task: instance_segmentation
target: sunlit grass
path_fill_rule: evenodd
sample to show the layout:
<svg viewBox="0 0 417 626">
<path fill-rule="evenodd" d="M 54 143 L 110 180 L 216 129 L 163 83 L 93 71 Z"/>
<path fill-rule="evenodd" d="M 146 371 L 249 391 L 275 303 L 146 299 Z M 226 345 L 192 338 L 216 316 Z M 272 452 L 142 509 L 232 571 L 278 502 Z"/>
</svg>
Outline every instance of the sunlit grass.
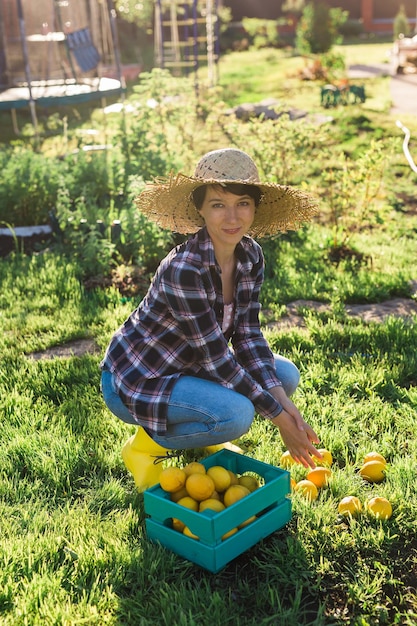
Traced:
<svg viewBox="0 0 417 626">
<path fill-rule="evenodd" d="M 115 289 L 88 290 L 83 284 L 76 264 L 51 251 L 29 257 L 14 254 L 0 263 L 0 413 L 2 420 L 0 455 L 0 622 L 6 626 L 100 625 L 181 626 L 266 625 L 415 624 L 417 620 L 415 584 L 417 573 L 416 533 L 417 499 L 415 472 L 417 461 L 417 320 L 389 319 L 380 324 L 367 324 L 344 314 L 346 302 L 378 302 L 396 296 L 410 297 L 415 268 L 416 217 L 408 205 L 395 207 L 379 224 L 364 224 L 352 233 L 351 245 L 368 256 L 364 264 L 332 264 L 327 256 L 331 228 L 322 219 L 301 232 L 263 241 L 267 262 L 262 302 L 277 318 L 285 312 L 285 304 L 297 299 L 317 299 L 329 304 L 326 314 L 304 309 L 305 327 L 265 331 L 272 349 L 292 359 L 301 371 L 301 384 L 293 399 L 334 457 L 332 481 L 311 505 L 298 494 L 293 494 L 293 517 L 287 526 L 260 542 L 215 576 L 146 539 L 144 502 L 123 464 L 119 451 L 133 430 L 111 415 L 101 399 L 99 362 L 111 336 L 137 302 L 123 300 Z M 292 75 L 301 61 L 276 50 L 224 58 L 223 78 L 234 102 L 291 93 Z M 249 456 L 277 465 L 285 448 L 274 426 L 258 417 L 240 442 Z M 364 515 L 354 520 L 339 518 L 336 504 L 347 494 L 357 495 L 364 504 L 372 494 L 384 495 L 393 504 L 393 517 L 384 523 Z M 34 359 L 32 353 L 86 337 L 91 338 L 100 352 L 78 356 Z M 363 481 L 357 473 L 364 456 L 370 450 L 377 450 L 388 459 L 387 479 L 377 486 Z M 372 106 L 365 111 L 380 130 L 392 123 L 385 113 L 374 113 Z M 300 91 L 305 106 L 317 98 L 318 85 L 304 85 Z M 412 197 L 415 179 L 402 175 L 395 187 Z M 367 60 L 381 63 L 382 49 L 366 44 Z M 297 464 L 290 471 L 296 481 L 304 477 L 306 470 Z M 231 84 L 246 81 L 244 94 Z M 352 61 L 362 58 L 365 48 L 351 56 Z M 181 460 L 194 458 L 190 450 Z"/>
</svg>

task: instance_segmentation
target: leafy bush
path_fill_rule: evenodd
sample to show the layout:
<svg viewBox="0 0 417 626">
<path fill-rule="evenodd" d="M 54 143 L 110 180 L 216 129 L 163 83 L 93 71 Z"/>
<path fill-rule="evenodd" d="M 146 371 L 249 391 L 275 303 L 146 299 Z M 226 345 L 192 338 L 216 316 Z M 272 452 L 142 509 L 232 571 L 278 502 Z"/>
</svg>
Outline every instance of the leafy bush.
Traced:
<svg viewBox="0 0 417 626">
<path fill-rule="evenodd" d="M 0 180 L 0 221 L 16 226 L 43 224 L 48 223 L 48 213 L 55 205 L 59 189 L 62 185 L 64 176 L 62 163 L 26 148 L 8 148 L 0 152 L 0 166 L 2 174 Z"/>
<path fill-rule="evenodd" d="M 338 8 L 330 8 L 325 2 L 310 2 L 305 7 L 303 11 L 302 16 L 297 26 L 296 33 L 297 48 L 301 53 L 308 54 L 312 53 L 314 54 L 326 52 L 335 44 L 339 42 L 339 28 L 347 20 L 348 12 Z"/>
<path fill-rule="evenodd" d="M 394 40 L 396 40 L 402 36 L 408 36 L 410 31 L 410 27 L 404 5 L 401 5 L 398 12 L 395 17 L 393 26 L 394 36 Z"/>
<path fill-rule="evenodd" d="M 242 23 L 243 27 L 248 34 L 249 35 L 251 44 L 257 49 L 265 47 L 276 47 L 279 43 L 279 37 L 278 22 L 274 20 L 251 18 L 243 18 Z"/>
</svg>

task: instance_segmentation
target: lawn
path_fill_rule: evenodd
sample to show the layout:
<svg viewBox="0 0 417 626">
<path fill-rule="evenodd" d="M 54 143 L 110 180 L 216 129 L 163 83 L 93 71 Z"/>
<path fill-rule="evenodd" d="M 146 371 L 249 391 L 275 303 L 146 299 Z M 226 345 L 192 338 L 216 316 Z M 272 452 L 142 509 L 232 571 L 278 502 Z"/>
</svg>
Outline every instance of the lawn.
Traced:
<svg viewBox="0 0 417 626">
<path fill-rule="evenodd" d="M 259 155 L 265 176 L 281 175 L 310 186 L 322 197 L 320 216 L 301 231 L 262 241 L 268 267 L 262 296 L 264 329 L 272 349 L 294 360 L 303 375 L 294 401 L 332 455 L 331 480 L 311 502 L 300 491 L 291 491 L 292 515 L 290 522 L 238 556 L 216 575 L 147 540 L 144 503 L 122 461 L 121 447 L 134 430 L 110 415 L 101 398 L 99 363 L 110 337 L 143 295 L 152 264 L 169 241 L 145 225 L 132 221 L 131 230 L 144 233 L 139 256 L 149 263 L 138 290 L 129 294 L 86 275 L 86 270 L 111 261 L 111 241 L 101 248 L 95 239 L 71 231 L 69 255 L 61 243 L 28 255 L 19 250 L 0 261 L 0 406 L 3 428 L 0 450 L 0 623 L 5 626 L 100 625 L 261 626 L 382 625 L 417 623 L 417 475 L 417 319 L 390 318 L 381 323 L 367 323 L 346 315 L 345 304 L 379 302 L 398 296 L 411 298 L 415 269 L 417 218 L 415 207 L 415 177 L 401 155 L 402 137 L 388 111 L 370 101 L 362 107 L 334 111 L 334 131 L 291 129 L 287 123 L 261 126 L 261 121 L 235 125 L 222 117 L 206 118 L 207 139 L 199 126 L 194 145 L 175 144 L 184 163 L 226 131 L 231 141 Z M 320 113 L 318 84 L 301 83 L 293 75 L 303 62 L 274 50 L 225 57 L 220 81 L 228 85 L 224 105 L 294 93 L 293 106 L 310 103 L 309 110 Z M 247 457 L 279 467 L 285 449 L 273 425 L 258 417 L 240 443 Z M 299 299 L 313 299 L 329 305 L 325 313 L 303 308 L 304 325 L 266 329 L 266 323 L 285 314 L 285 305 Z M 152 117 L 145 119 L 129 118 L 131 158 L 149 166 L 159 153 L 156 145 L 143 156 L 145 123 L 157 128 Z M 366 454 L 375 450 L 387 459 L 386 473 L 381 483 L 367 482 L 359 472 Z M 366 504 L 372 496 L 386 497 L 392 505 L 393 515 L 384 521 L 367 513 Z M 52 357 L 47 349 L 88 338 L 91 348 L 85 354 Z M 346 496 L 358 496 L 364 511 L 357 517 L 340 516 L 337 505 Z M 389 167 L 376 147 L 366 155 L 367 148 L 382 137 L 390 154 Z M 388 85 L 383 77 L 367 84 L 370 93 L 382 93 Z M 181 454 L 178 465 L 205 457 L 198 449 Z M 368 46 L 368 59 L 383 62 L 385 49 Z M 293 464 L 288 471 L 296 483 L 306 476 L 305 468 Z M 62 146 L 59 134 L 45 141 L 46 150 Z M 347 54 L 356 63 L 365 52 L 349 48 Z M 190 133 L 195 119 L 176 117 Z M 94 113 L 82 126 L 99 124 L 100 113 Z M 132 247 L 127 233 L 119 254 Z M 90 205 L 79 203 L 77 217 Z M 109 212 L 117 217 L 115 200 Z"/>
</svg>

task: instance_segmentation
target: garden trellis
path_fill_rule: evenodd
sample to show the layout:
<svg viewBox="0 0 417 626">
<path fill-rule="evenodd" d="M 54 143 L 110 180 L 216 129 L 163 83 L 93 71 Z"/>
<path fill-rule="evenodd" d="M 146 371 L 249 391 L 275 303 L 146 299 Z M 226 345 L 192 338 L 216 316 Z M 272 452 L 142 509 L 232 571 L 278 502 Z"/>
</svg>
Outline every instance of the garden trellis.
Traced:
<svg viewBox="0 0 417 626">
<path fill-rule="evenodd" d="M 177 73 L 188 73 L 193 72 L 197 85 L 197 75 L 199 67 L 203 64 L 207 65 L 209 86 L 213 86 L 217 81 L 217 74 L 219 54 L 219 21 L 217 0 L 155 0 L 155 56 L 156 62 L 159 67 L 170 69 Z"/>
<path fill-rule="evenodd" d="M 23 0 L 0 0 L 0 110 L 11 110 L 15 130 L 17 130 L 16 111 L 25 107 L 30 107 L 33 126 L 37 126 L 36 107 L 78 103 L 122 93 L 124 89 L 117 36 L 116 16 L 112 0 Z"/>
</svg>

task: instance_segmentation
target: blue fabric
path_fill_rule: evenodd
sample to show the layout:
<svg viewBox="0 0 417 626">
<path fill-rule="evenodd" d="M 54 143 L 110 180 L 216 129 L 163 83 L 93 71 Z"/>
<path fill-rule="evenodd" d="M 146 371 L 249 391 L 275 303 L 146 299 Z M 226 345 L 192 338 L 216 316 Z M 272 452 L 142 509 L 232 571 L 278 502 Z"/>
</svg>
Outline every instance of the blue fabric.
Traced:
<svg viewBox="0 0 417 626">
<path fill-rule="evenodd" d="M 203 447 L 237 439 L 249 430 L 255 414 L 255 407 L 248 398 L 215 382 L 189 376 L 182 376 L 177 380 L 170 398 L 168 409 L 167 431 L 162 435 L 151 434 L 153 440 L 167 449 L 185 449 Z M 102 374 L 102 391 L 104 400 L 107 406 L 115 415 L 128 424 L 138 424 L 125 406 L 117 393 L 113 374 L 106 370 Z M 276 373 L 287 395 L 291 396 L 298 386 L 300 374 L 297 368 L 289 359 L 274 354 Z"/>
<path fill-rule="evenodd" d="M 68 47 L 73 54 L 80 69 L 84 72 L 86 72 L 96 68 L 100 60 L 100 55 L 92 40 L 90 32 L 88 28 L 85 28 L 71 33 L 67 33 L 66 38 Z"/>
</svg>

